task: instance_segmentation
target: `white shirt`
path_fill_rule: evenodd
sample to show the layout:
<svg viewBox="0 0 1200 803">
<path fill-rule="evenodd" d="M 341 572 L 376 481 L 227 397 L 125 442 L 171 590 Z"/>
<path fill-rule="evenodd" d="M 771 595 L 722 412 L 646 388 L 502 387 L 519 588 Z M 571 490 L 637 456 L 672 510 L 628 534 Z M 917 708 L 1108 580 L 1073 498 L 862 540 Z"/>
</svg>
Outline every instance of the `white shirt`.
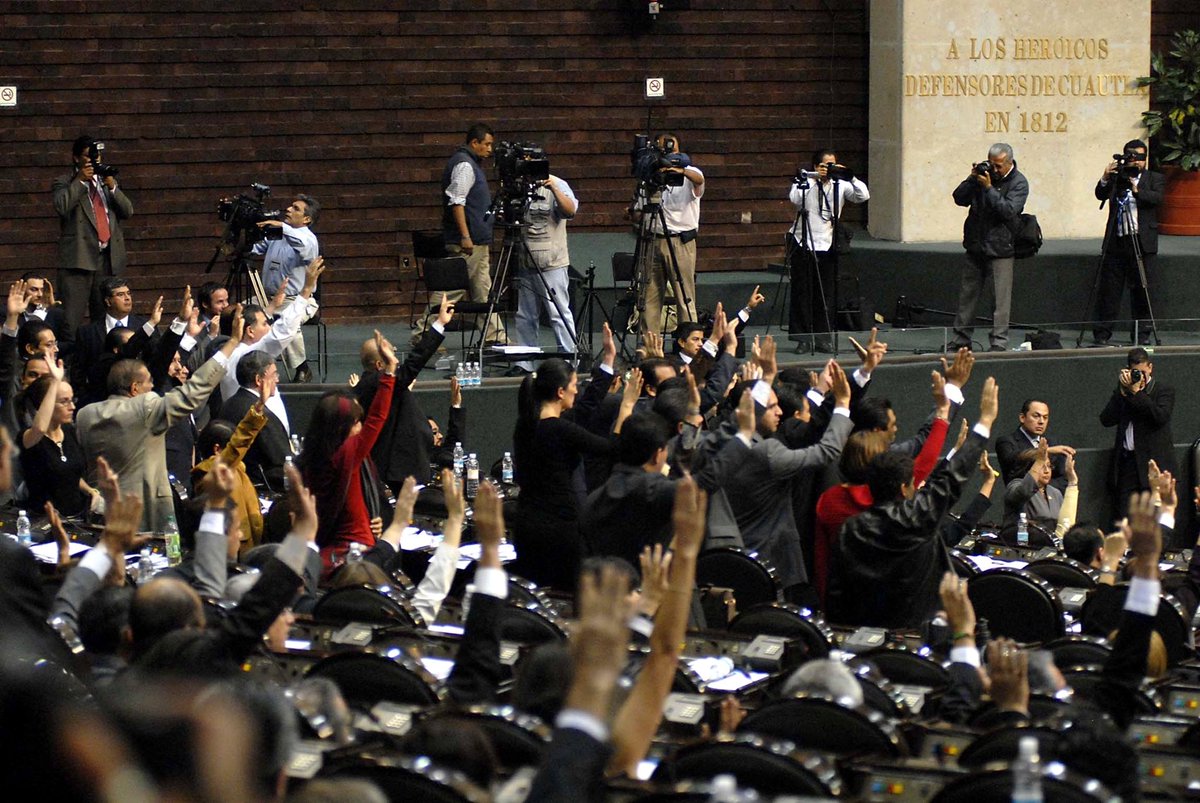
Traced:
<svg viewBox="0 0 1200 803">
<path fill-rule="evenodd" d="M 700 216 L 700 200 L 704 192 L 705 184 L 697 186 L 686 175 L 682 186 L 675 187 L 667 187 L 662 190 L 661 206 L 669 233 L 679 233 L 698 229 Z M 661 225 L 656 215 L 651 229 L 655 234 L 662 234 Z M 697 172 L 703 179 L 703 173 L 694 164 L 686 169 Z"/>
<path fill-rule="evenodd" d="M 230 356 L 228 369 L 220 384 L 221 400 L 226 401 L 239 390 L 239 386 L 236 377 L 236 368 L 242 356 L 251 351 L 264 351 L 274 357 L 280 356 L 289 343 L 294 339 L 302 324 L 314 315 L 318 308 L 318 304 L 314 299 L 298 296 L 284 308 L 265 336 L 255 344 L 239 343 Z M 265 404 L 284 422 L 285 429 L 288 428 L 286 411 L 278 394 L 274 394 Z"/>
<path fill-rule="evenodd" d="M 862 203 L 870 198 L 868 187 L 858 179 L 822 182 L 815 178 L 807 178 L 804 184 L 793 184 L 789 194 L 789 200 L 806 215 L 811 250 L 819 252 L 828 251 L 833 247 L 833 219 L 836 213 L 839 218 L 845 202 Z M 803 221 L 798 219 L 791 232 L 797 242 L 804 245 Z"/>
</svg>

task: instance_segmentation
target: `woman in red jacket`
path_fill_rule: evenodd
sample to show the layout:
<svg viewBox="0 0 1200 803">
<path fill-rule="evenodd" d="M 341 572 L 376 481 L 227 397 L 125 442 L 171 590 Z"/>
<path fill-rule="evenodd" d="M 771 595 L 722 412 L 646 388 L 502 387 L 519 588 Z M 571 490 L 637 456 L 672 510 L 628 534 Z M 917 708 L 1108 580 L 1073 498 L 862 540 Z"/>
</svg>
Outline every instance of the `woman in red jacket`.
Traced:
<svg viewBox="0 0 1200 803">
<path fill-rule="evenodd" d="M 347 391 L 333 391 L 323 394 L 315 409 L 298 463 L 306 483 L 315 496 L 320 523 L 317 538 L 326 574 L 341 563 L 352 542 L 359 542 L 368 550 L 375 544 L 377 533 L 369 503 L 375 496 L 379 485 L 370 454 L 387 418 L 391 403 L 398 360 L 391 345 L 375 331 L 376 346 L 384 364 L 379 379 L 379 388 L 365 416 L 357 400 Z"/>
</svg>

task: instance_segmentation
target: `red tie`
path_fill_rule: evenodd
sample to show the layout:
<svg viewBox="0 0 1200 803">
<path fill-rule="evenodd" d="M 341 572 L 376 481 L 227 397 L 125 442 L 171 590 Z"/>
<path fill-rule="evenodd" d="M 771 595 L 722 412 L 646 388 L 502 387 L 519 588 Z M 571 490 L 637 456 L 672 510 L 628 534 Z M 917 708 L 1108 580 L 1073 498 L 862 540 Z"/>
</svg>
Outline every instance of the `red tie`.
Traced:
<svg viewBox="0 0 1200 803">
<path fill-rule="evenodd" d="M 101 247 L 107 246 L 110 236 L 110 231 L 109 222 L 105 206 L 94 184 L 89 183 L 89 192 L 95 216 L 98 236 Z"/>
</svg>

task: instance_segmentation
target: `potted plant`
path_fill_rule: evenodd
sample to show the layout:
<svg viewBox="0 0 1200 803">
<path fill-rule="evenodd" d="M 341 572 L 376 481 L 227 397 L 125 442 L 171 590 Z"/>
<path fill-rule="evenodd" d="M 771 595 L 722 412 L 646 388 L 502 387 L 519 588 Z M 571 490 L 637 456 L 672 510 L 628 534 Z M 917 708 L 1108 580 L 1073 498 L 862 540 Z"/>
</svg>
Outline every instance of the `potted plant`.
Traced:
<svg viewBox="0 0 1200 803">
<path fill-rule="evenodd" d="M 1151 75 L 1139 78 L 1139 86 L 1150 86 L 1156 109 L 1143 113 L 1143 123 L 1149 135 L 1156 140 L 1159 158 L 1167 177 L 1166 194 L 1160 214 L 1160 232 L 1164 234 L 1185 235 L 1200 235 L 1200 32 L 1185 29 L 1175 35 L 1166 54 L 1154 52 L 1151 59 Z"/>
</svg>

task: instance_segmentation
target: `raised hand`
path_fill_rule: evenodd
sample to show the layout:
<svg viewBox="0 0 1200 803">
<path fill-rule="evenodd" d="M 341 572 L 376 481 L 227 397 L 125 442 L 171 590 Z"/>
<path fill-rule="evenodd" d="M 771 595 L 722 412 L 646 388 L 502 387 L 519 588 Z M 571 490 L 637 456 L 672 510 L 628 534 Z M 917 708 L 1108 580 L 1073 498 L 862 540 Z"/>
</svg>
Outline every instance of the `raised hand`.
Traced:
<svg viewBox="0 0 1200 803">
<path fill-rule="evenodd" d="M 354 372 L 351 372 L 348 377 L 347 383 L 350 388 L 354 388 L 358 385 L 361 378 L 360 375 Z"/>
<path fill-rule="evenodd" d="M 115 562 L 123 565 L 125 554 L 131 550 L 137 542 L 137 533 L 141 520 L 143 505 L 142 498 L 131 495 L 113 501 L 106 509 L 106 523 L 101 539 L 107 553 Z"/>
<path fill-rule="evenodd" d="M 106 504 L 106 508 L 121 499 L 122 494 L 119 483 L 119 475 L 112 469 L 105 457 L 101 456 L 96 459 L 96 468 L 97 484 Z"/>
<path fill-rule="evenodd" d="M 654 544 L 653 549 L 649 546 L 644 547 L 639 557 L 641 572 L 641 594 L 638 601 L 638 612 L 648 617 L 654 616 L 665 596 L 669 583 L 669 569 L 671 561 L 671 552 L 665 552 L 661 544 Z"/>
<path fill-rule="evenodd" d="M 1128 537 L 1130 550 L 1136 559 L 1135 574 L 1140 577 L 1154 579 L 1158 577 L 1158 559 L 1162 550 L 1161 529 L 1158 523 L 1152 496 L 1148 491 L 1130 495 L 1128 522 Z"/>
<path fill-rule="evenodd" d="M 836 407 L 848 407 L 850 402 L 851 394 L 849 379 L 838 363 L 832 359 L 827 366 L 831 383 L 830 389 L 833 393 Z"/>
<path fill-rule="evenodd" d="M 998 413 L 998 399 L 999 389 L 998 385 L 993 377 L 989 377 L 985 382 L 980 401 L 980 411 L 979 422 L 990 428 Z"/>
<path fill-rule="evenodd" d="M 374 338 L 377 351 L 384 364 L 383 373 L 387 375 L 394 375 L 398 364 L 398 359 L 393 348 L 391 343 L 386 340 L 378 330 L 374 330 Z"/>
<path fill-rule="evenodd" d="M 755 357 L 756 362 L 762 367 L 763 379 L 769 382 L 773 381 L 778 372 L 777 355 L 777 344 L 773 336 L 767 334 L 758 344 L 758 348 Z"/>
<path fill-rule="evenodd" d="M 185 285 L 185 289 L 179 312 L 177 316 L 177 320 L 188 321 L 191 319 L 196 308 L 194 302 L 190 285 Z"/>
<path fill-rule="evenodd" d="M 939 588 L 939 594 L 955 641 L 969 636 L 973 645 L 976 625 L 976 615 L 967 591 L 967 582 L 951 571 L 946 571 L 943 576 Z"/>
<path fill-rule="evenodd" d="M 747 309 L 753 310 L 754 309 L 766 300 L 764 295 L 760 291 L 760 286 L 756 285 L 745 305 Z"/>
<path fill-rule="evenodd" d="M 955 354 L 953 363 L 948 365 L 945 357 L 941 357 L 942 370 L 947 383 L 953 384 L 960 388 L 964 387 L 969 379 L 975 362 L 975 357 L 969 348 L 963 347 Z"/>
<path fill-rule="evenodd" d="M 163 312 L 163 296 L 160 295 L 153 306 L 149 319 L 152 326 L 157 326 L 161 320 Z"/>
<path fill-rule="evenodd" d="M 8 295 L 6 308 L 7 316 L 7 327 L 12 328 L 18 328 L 19 316 L 26 310 L 28 303 L 28 298 L 25 281 L 20 280 L 11 284 Z"/>
<path fill-rule="evenodd" d="M 459 381 L 457 377 L 453 376 L 450 379 L 450 401 L 451 407 L 456 408 L 462 407 L 463 401 L 462 389 Z"/>
<path fill-rule="evenodd" d="M 1028 655 L 1013 640 L 1001 638 L 991 642 L 987 645 L 988 665 L 988 672 L 991 679 L 990 695 L 998 708 L 1003 711 L 1015 711 L 1027 714 L 1030 692 L 1028 678 Z"/>
<path fill-rule="evenodd" d="M 500 568 L 499 548 L 505 533 L 505 526 L 502 503 L 496 487 L 489 482 L 482 482 L 479 487 L 474 505 L 475 534 L 482 547 L 480 567 Z"/>
<path fill-rule="evenodd" d="M 664 343 L 662 335 L 656 332 L 648 331 L 643 334 L 643 347 L 647 358 L 664 358 Z"/>
<path fill-rule="evenodd" d="M 454 310 L 447 296 L 443 293 L 439 306 L 437 317 L 438 323 L 444 328 L 449 325 L 454 315 Z"/>
<path fill-rule="evenodd" d="M 315 542 L 319 526 L 315 498 L 305 485 L 300 471 L 293 465 L 285 465 L 284 469 L 288 482 L 288 493 L 291 522 L 291 532 L 309 542 Z"/>
<path fill-rule="evenodd" d="M 1076 463 L 1074 455 L 1067 455 L 1065 459 L 1064 472 L 1069 485 L 1076 485 L 1078 482 L 1078 477 L 1076 469 Z"/>
<path fill-rule="evenodd" d="M 936 370 L 931 370 L 931 392 L 938 415 L 944 418 L 948 417 L 950 404 L 945 392 L 946 381 L 942 373 Z"/>
<path fill-rule="evenodd" d="M 969 431 L 969 424 L 965 417 L 960 422 L 959 432 L 954 447 L 956 451 L 962 448 L 966 441 Z M 983 455 L 986 459 L 986 450 Z"/>
<path fill-rule="evenodd" d="M 237 344 L 242 340 L 245 324 L 242 304 L 239 303 L 234 307 L 232 312 L 230 338 L 233 343 Z"/>
<path fill-rule="evenodd" d="M 602 325 L 603 335 L 602 344 L 602 356 L 601 360 L 602 364 L 610 368 L 614 365 L 617 351 L 612 330 L 606 320 Z"/>
<path fill-rule="evenodd" d="M 580 577 L 578 600 L 579 620 L 570 640 L 573 668 L 573 678 L 564 709 L 586 712 L 605 722 L 609 718 L 612 694 L 626 663 L 629 638 L 628 623 L 631 605 L 627 578 L 611 566 L 603 566 L 598 579 L 591 571 Z"/>
<path fill-rule="evenodd" d="M 747 390 L 740 398 L 736 413 L 739 433 L 747 437 L 752 437 L 756 429 L 756 421 L 754 403 L 752 393 Z"/>
<path fill-rule="evenodd" d="M 301 293 L 306 298 L 310 297 L 315 290 L 320 276 L 325 272 L 326 268 L 323 256 L 318 255 L 313 261 L 308 264 L 305 271 L 305 283 Z"/>
<path fill-rule="evenodd" d="M 449 518 L 455 518 L 462 521 L 465 517 L 466 503 L 464 487 L 454 476 L 453 472 L 448 469 L 443 469 L 441 475 L 444 500 Z"/>
<path fill-rule="evenodd" d="M 623 391 L 621 407 L 632 412 L 634 406 L 641 395 L 644 383 L 643 377 L 640 369 L 635 368 L 630 371 L 629 378 L 625 385 Z"/>
<path fill-rule="evenodd" d="M 698 555 L 704 539 L 707 505 L 707 494 L 699 488 L 694 478 L 688 476 L 677 483 L 672 515 L 673 533 L 672 548 L 683 556 L 694 558 Z"/>
<path fill-rule="evenodd" d="M 878 327 L 873 327 L 865 350 L 866 354 L 861 356 L 862 362 L 862 370 L 867 373 L 873 372 L 883 360 L 888 350 L 888 343 L 878 340 Z"/>
<path fill-rule="evenodd" d="M 66 566 L 70 560 L 70 539 L 64 528 L 60 515 L 52 502 L 48 500 L 44 506 L 57 547 L 57 564 L 60 568 Z"/>
</svg>

